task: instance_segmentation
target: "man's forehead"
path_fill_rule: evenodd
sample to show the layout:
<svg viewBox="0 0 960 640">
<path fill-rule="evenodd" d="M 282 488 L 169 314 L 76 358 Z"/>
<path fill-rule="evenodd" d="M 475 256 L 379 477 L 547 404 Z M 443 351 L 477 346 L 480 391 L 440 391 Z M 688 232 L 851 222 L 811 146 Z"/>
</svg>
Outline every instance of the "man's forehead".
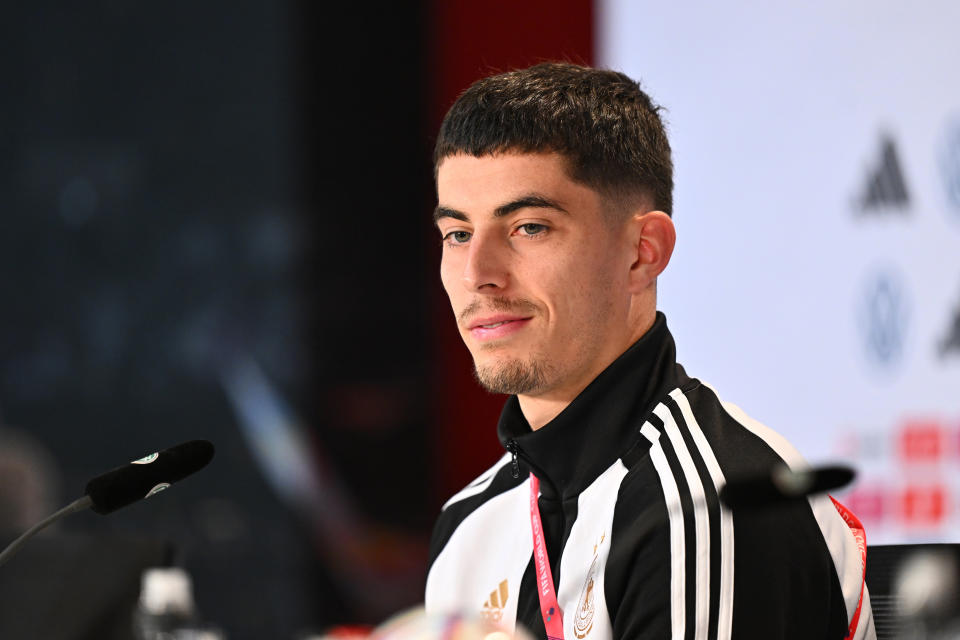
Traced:
<svg viewBox="0 0 960 640">
<path fill-rule="evenodd" d="M 496 173 L 498 170 L 512 172 L 520 171 L 533 173 L 546 171 L 570 178 L 570 161 L 560 153 L 551 151 L 539 152 L 525 152 L 514 150 L 508 150 L 488 154 L 474 155 L 466 153 L 458 153 L 445 157 L 437 163 L 436 175 L 438 186 L 444 178 L 465 171 L 478 171 L 486 173 Z"/>
</svg>

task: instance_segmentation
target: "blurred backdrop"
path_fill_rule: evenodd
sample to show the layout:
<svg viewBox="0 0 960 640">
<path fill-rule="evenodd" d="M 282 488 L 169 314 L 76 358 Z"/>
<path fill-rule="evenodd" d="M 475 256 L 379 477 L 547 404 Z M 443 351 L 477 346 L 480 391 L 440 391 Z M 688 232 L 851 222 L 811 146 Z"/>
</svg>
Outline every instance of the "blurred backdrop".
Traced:
<svg viewBox="0 0 960 640">
<path fill-rule="evenodd" d="M 110 517 L 78 514 L 51 534 L 87 550 L 99 563 L 58 579 L 89 591 L 95 581 L 121 581 L 134 597 L 141 563 L 175 562 L 192 572 L 200 610 L 233 638 L 286 637 L 344 622 L 375 622 L 422 599 L 427 539 L 438 505 L 501 455 L 494 428 L 502 399 L 478 391 L 437 279 L 439 243 L 429 218 L 433 206 L 431 148 L 440 119 L 458 93 L 480 76 L 553 58 L 624 69 L 662 103 L 676 153 L 678 250 L 659 290 L 686 368 L 793 441 L 813 460 L 844 459 L 865 471 L 847 499 L 865 522 L 870 541 L 953 540 L 960 513 L 960 103 L 955 77 L 957 7 L 945 0 L 910 9 L 892 2 L 814 3 L 789 11 L 740 2 L 718 9 L 614 0 L 510 3 L 469 0 L 361 5 L 252 1 L 223 5 L 38 2 L 7 7 L 0 25 L 4 154 L 0 158 L 0 529 L 2 542 L 81 493 L 89 477 L 180 441 L 205 437 L 218 447 L 212 466 L 168 492 Z M 26 583 L 44 557 L 35 553 L 0 568 L 0 582 L 9 589 Z M 130 571 L 101 571 L 111 557 Z"/>
</svg>

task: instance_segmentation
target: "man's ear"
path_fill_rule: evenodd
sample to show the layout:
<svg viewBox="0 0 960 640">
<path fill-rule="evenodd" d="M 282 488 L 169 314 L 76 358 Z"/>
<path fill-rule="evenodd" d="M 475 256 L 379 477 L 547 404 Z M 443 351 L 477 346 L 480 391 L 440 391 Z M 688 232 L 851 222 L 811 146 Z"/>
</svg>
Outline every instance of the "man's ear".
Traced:
<svg viewBox="0 0 960 640">
<path fill-rule="evenodd" d="M 641 214 L 635 214 L 629 222 L 631 230 L 630 235 L 635 259 L 630 270 L 630 288 L 632 292 L 639 293 L 654 283 L 657 277 L 666 267 L 671 257 L 676 242 L 676 232 L 671 217 L 661 211 L 653 211 Z"/>
</svg>

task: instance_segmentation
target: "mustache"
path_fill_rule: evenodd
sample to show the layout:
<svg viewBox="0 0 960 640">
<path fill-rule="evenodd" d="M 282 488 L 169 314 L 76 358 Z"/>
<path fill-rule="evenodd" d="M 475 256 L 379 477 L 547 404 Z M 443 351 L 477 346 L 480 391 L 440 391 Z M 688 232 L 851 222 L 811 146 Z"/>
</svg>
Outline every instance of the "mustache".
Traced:
<svg viewBox="0 0 960 640">
<path fill-rule="evenodd" d="M 534 313 L 539 308 L 533 303 L 524 299 L 511 300 L 506 298 L 489 298 L 482 300 L 474 300 L 458 314 L 457 318 L 459 324 L 464 325 L 472 318 L 484 311 L 499 312 L 510 312 L 520 314 Z"/>
</svg>

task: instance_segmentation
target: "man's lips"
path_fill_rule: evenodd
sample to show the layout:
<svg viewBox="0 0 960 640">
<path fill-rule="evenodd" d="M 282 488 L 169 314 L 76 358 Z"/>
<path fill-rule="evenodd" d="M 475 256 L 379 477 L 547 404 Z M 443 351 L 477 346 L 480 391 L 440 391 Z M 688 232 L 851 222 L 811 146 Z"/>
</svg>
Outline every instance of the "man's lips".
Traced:
<svg viewBox="0 0 960 640">
<path fill-rule="evenodd" d="M 471 321 L 468 326 L 469 333 L 476 339 L 481 340 L 487 340 L 501 338 L 505 337 L 517 331 L 526 325 L 532 319 L 529 317 L 503 314 L 479 318 Z"/>
</svg>

